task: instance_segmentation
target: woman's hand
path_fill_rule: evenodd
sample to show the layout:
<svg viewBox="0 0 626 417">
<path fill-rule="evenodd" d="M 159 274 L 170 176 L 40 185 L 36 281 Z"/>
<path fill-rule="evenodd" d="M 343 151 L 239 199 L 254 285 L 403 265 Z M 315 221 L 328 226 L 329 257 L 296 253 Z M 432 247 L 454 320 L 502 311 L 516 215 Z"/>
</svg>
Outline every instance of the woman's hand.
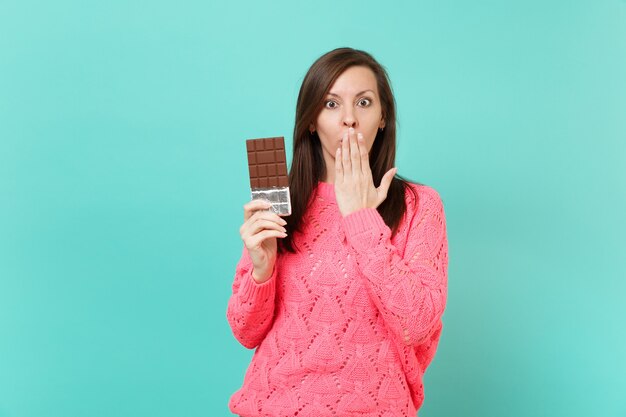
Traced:
<svg viewBox="0 0 626 417">
<path fill-rule="evenodd" d="M 378 188 L 375 187 L 369 165 L 369 155 L 361 133 L 355 134 L 354 128 L 350 128 L 348 134 L 344 135 L 341 147 L 337 149 L 335 157 L 335 191 L 337 203 L 340 211 L 344 217 L 353 212 L 363 208 L 377 208 L 385 199 L 392 180 L 398 169 L 393 168 L 384 175 Z"/>
<path fill-rule="evenodd" d="M 284 226 L 287 222 L 276 214 L 268 210 L 272 204 L 263 200 L 252 200 L 244 206 L 244 222 L 240 229 L 240 235 L 247 249 L 253 264 L 253 270 L 252 275 L 256 282 L 260 284 L 266 281 L 271 277 L 276 259 L 277 253 L 277 243 L 276 238 L 287 236 Z"/>
</svg>

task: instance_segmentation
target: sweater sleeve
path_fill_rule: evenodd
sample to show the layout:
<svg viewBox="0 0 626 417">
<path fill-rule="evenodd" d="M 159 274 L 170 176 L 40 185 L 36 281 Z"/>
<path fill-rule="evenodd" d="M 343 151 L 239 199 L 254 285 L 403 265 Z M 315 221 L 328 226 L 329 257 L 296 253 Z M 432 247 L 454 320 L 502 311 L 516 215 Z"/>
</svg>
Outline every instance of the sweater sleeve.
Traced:
<svg viewBox="0 0 626 417">
<path fill-rule="evenodd" d="M 440 329 L 447 296 L 447 276 L 448 250 L 444 209 L 441 199 L 435 190 L 426 186 L 420 186 L 418 190 L 419 202 L 407 201 L 407 213 L 397 232 L 406 234 L 406 239 L 395 239 L 399 242 L 406 242 L 403 248 L 395 247 L 391 241 L 391 231 L 375 208 L 367 208 L 356 211 L 343 218 L 342 225 L 351 251 L 362 274 L 365 278 L 369 292 L 389 329 L 405 345 L 419 345 L 427 341 Z"/>
<path fill-rule="evenodd" d="M 244 346 L 251 349 L 259 345 L 271 327 L 273 320 L 275 301 L 276 264 L 270 278 L 262 284 L 258 284 L 252 276 L 253 265 L 247 251 L 244 246 L 241 258 L 237 265 L 232 290 L 232 294 L 229 300 L 227 310 L 227 318 L 236 339 Z"/>
</svg>

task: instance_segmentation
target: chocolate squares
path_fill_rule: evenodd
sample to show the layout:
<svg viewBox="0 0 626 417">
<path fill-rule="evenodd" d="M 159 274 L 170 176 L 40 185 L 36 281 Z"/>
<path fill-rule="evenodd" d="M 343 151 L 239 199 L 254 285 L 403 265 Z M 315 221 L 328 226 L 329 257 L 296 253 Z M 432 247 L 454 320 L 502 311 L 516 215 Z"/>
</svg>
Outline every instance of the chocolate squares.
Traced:
<svg viewBox="0 0 626 417">
<path fill-rule="evenodd" d="M 272 202 L 272 211 L 278 214 L 285 215 L 291 214 L 291 208 L 288 182 L 284 137 L 272 137 L 246 140 L 250 181 L 251 194 L 253 199 L 263 199 Z"/>
<path fill-rule="evenodd" d="M 251 189 L 274 187 L 288 187 L 288 181 L 284 141 L 283 137 L 252 139 L 246 141 Z"/>
</svg>

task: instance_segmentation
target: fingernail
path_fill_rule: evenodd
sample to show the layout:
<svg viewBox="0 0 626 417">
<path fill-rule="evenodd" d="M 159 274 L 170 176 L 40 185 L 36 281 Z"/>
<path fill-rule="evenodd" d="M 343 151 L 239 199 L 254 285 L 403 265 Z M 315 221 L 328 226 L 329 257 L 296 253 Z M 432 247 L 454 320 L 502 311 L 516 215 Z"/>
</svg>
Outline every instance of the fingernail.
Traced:
<svg viewBox="0 0 626 417">
<path fill-rule="evenodd" d="M 358 133 L 357 135 L 358 139 L 363 139 L 363 137 L 362 133 Z"/>
<path fill-rule="evenodd" d="M 350 127 L 349 130 L 349 131 L 351 134 L 354 133 L 354 128 Z"/>
</svg>

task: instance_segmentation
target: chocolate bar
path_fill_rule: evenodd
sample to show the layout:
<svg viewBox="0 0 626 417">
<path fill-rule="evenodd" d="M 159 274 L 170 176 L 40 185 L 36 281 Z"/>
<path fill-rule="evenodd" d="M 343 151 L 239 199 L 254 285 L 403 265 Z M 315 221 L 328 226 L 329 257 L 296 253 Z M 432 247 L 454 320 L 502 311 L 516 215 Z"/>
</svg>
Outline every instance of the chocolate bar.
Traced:
<svg viewBox="0 0 626 417">
<path fill-rule="evenodd" d="M 291 215 L 291 206 L 288 182 L 284 137 L 273 137 L 269 138 L 250 139 L 246 140 L 251 192 L 252 199 L 263 199 L 272 203 L 271 210 L 277 214 L 282 215 Z"/>
</svg>

